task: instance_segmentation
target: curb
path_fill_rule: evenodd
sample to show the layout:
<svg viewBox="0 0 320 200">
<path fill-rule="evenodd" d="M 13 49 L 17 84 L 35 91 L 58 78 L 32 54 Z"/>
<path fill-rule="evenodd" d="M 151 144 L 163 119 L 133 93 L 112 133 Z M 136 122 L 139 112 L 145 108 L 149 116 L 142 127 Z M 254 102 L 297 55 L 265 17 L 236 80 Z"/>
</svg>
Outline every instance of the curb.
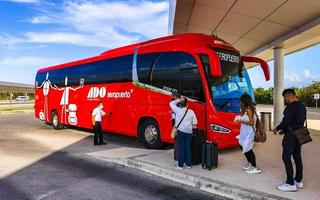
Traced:
<svg viewBox="0 0 320 200">
<path fill-rule="evenodd" d="M 174 181 L 178 183 L 194 187 L 203 191 L 207 192 L 227 198 L 232 199 L 246 200 L 250 199 L 259 200 L 289 200 L 286 198 L 282 197 L 249 189 L 227 183 L 221 181 L 208 178 L 201 176 L 193 175 L 189 173 L 182 171 L 172 170 L 165 168 L 143 161 L 137 160 L 133 158 L 122 159 L 116 158 L 107 158 L 98 156 L 94 156 L 97 158 L 105 161 L 114 163 L 119 165 L 136 169 L 167 179 Z"/>
</svg>

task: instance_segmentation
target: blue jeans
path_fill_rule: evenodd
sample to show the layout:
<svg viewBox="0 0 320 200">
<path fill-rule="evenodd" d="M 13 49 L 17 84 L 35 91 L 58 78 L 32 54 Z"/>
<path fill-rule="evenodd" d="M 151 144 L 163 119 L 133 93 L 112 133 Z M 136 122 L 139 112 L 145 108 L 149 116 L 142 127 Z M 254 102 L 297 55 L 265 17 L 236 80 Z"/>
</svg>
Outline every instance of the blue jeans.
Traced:
<svg viewBox="0 0 320 200">
<path fill-rule="evenodd" d="M 178 137 L 177 135 L 178 143 L 178 165 L 179 167 L 183 167 L 184 163 L 188 166 L 190 166 L 192 165 L 191 158 L 191 144 L 192 134 L 185 133 L 178 130 Z"/>
</svg>

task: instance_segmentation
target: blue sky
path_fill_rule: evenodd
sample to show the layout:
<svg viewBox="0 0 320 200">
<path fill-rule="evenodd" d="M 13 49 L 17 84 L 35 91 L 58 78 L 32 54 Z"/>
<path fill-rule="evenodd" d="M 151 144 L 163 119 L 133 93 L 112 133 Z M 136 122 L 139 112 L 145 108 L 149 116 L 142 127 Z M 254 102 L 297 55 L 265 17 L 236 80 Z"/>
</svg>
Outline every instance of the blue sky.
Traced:
<svg viewBox="0 0 320 200">
<path fill-rule="evenodd" d="M 285 88 L 294 87 L 303 87 L 313 82 L 311 81 L 320 81 L 320 46 L 319 44 L 308 48 L 285 56 L 284 61 L 284 84 Z M 268 62 L 270 69 L 271 77 L 270 81 L 266 82 L 261 68 L 259 66 L 248 70 L 254 88 L 260 87 L 264 88 L 268 88 L 273 87 L 274 73 L 274 61 Z"/>
<path fill-rule="evenodd" d="M 36 71 L 40 68 L 56 64 L 92 56 L 97 55 L 108 49 L 136 42 L 167 35 L 168 25 L 168 15 L 169 5 L 167 0 L 159 1 L 146 1 L 136 0 L 118 1 L 110 0 L 106 1 L 98 0 L 94 1 L 76 0 L 57 0 L 53 1 L 45 0 L 0 0 L 0 80 L 25 83 L 33 83 Z"/>
<path fill-rule="evenodd" d="M 168 14 L 169 4 L 167 0 L 95 0 L 89 1 L 83 0 L 0 0 L 0 80 L 7 81 L 33 84 L 36 70 L 40 68 L 96 55 L 108 49 L 124 45 L 167 35 L 168 25 Z M 300 87 L 308 84 L 313 80 L 320 80 L 320 55 L 320 45 L 289 55 L 285 57 L 285 87 L 295 86 Z M 266 83 L 263 78 L 263 74 L 260 68 L 249 69 L 254 87 L 271 87 L 273 83 L 273 62 L 270 62 L 272 80 Z"/>
</svg>

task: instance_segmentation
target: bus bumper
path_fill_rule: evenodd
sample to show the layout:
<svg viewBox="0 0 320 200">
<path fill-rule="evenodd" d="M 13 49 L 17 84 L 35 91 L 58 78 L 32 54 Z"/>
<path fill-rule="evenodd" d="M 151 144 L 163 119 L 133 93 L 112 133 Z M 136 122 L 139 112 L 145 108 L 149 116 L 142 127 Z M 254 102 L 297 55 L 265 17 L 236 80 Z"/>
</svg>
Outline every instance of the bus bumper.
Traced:
<svg viewBox="0 0 320 200">
<path fill-rule="evenodd" d="M 211 131 L 210 130 L 207 136 L 207 140 L 210 142 L 214 142 L 217 143 L 219 149 L 223 149 L 237 147 L 239 146 L 239 142 L 237 138 L 235 138 L 239 135 L 239 131 L 237 130 L 233 131 L 229 132 L 231 133 L 218 133 Z"/>
</svg>

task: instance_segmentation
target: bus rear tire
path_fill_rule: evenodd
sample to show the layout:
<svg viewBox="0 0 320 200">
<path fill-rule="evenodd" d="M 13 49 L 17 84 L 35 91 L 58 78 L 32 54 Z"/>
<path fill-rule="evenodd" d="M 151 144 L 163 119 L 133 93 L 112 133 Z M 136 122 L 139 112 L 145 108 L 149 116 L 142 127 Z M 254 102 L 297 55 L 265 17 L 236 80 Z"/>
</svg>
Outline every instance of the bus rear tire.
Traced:
<svg viewBox="0 0 320 200">
<path fill-rule="evenodd" d="M 163 148 L 164 144 L 164 143 L 161 142 L 160 133 L 159 127 L 156 121 L 152 119 L 147 119 L 143 121 L 140 127 L 139 136 L 140 134 L 141 139 L 146 147 L 146 148 L 153 149 L 159 149 Z"/>
<path fill-rule="evenodd" d="M 54 129 L 59 130 L 63 129 L 64 127 L 64 125 L 60 123 L 60 121 L 57 111 L 53 111 L 52 114 L 51 118 L 52 120 L 52 125 Z"/>
</svg>

